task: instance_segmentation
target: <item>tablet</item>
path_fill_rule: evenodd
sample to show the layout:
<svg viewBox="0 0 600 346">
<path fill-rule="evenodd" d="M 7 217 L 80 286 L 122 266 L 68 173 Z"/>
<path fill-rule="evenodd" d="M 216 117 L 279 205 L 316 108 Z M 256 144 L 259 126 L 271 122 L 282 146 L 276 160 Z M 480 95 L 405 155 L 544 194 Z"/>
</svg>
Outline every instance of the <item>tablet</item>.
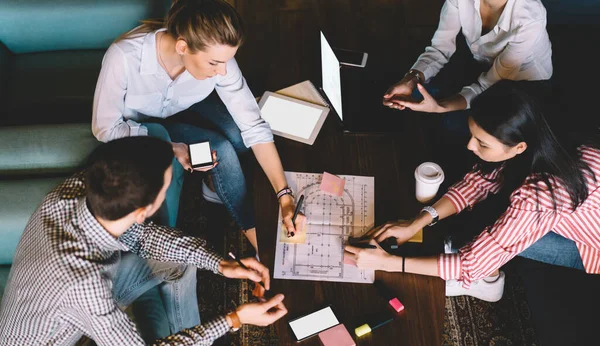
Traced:
<svg viewBox="0 0 600 346">
<path fill-rule="evenodd" d="M 312 145 L 314 142 L 323 124 L 329 111 L 329 108 L 268 91 L 266 91 L 260 100 L 259 105 L 263 119 L 269 124 L 272 130 L 273 134 L 293 140 Z"/>
</svg>

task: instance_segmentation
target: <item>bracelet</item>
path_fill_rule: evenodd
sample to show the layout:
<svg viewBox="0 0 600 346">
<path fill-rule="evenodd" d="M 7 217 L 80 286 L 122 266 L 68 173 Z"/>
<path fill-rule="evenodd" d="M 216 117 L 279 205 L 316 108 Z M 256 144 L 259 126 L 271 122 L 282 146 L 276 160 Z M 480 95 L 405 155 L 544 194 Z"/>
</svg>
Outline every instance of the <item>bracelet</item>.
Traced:
<svg viewBox="0 0 600 346">
<path fill-rule="evenodd" d="M 405 256 L 402 256 L 402 273 L 406 272 L 405 271 Z"/>
<path fill-rule="evenodd" d="M 414 76 L 416 79 L 417 83 L 423 84 L 423 80 L 422 82 L 421 79 L 420 75 L 418 71 L 414 69 L 410 69 L 405 75 L 405 78 L 408 75 Z"/>
<path fill-rule="evenodd" d="M 286 187 L 284 188 L 278 192 L 277 193 L 277 198 L 278 200 L 283 196 L 287 194 L 291 195 L 293 198 L 293 191 L 288 187 Z"/>
</svg>

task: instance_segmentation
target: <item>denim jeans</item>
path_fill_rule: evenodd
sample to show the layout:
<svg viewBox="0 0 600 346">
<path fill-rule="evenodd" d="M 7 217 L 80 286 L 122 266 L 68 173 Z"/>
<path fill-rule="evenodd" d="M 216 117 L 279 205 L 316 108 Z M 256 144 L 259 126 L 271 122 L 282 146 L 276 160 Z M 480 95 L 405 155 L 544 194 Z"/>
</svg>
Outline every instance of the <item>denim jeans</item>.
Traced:
<svg viewBox="0 0 600 346">
<path fill-rule="evenodd" d="M 243 231 L 255 227 L 254 212 L 253 204 L 246 185 L 246 179 L 238 157 L 249 151 L 243 142 L 240 131 L 226 107 L 214 91 L 210 96 L 183 112 L 174 115 L 166 119 L 142 123 L 147 127 L 149 135 L 171 142 L 178 142 L 190 144 L 209 140 L 212 150 L 216 150 L 218 165 L 208 172 L 212 177 L 216 192 L 233 219 Z M 173 176 L 171 185 L 167 191 L 165 202 L 159 211 L 159 223 L 173 227 L 176 223 L 179 206 L 179 201 L 185 173 L 180 163 L 174 158 L 173 165 Z M 192 174 L 201 174 L 199 171 Z"/>
<path fill-rule="evenodd" d="M 529 247 L 519 254 L 519 256 L 537 261 L 560 266 L 573 268 L 585 271 L 581 257 L 575 242 L 553 232 L 550 232 L 544 236 Z"/>
<path fill-rule="evenodd" d="M 143 259 L 130 252 L 122 252 L 120 262 L 113 280 L 113 298 L 122 309 L 132 304 L 137 327 L 144 340 L 148 343 L 200 324 L 200 319 L 196 291 L 196 266 Z"/>
</svg>

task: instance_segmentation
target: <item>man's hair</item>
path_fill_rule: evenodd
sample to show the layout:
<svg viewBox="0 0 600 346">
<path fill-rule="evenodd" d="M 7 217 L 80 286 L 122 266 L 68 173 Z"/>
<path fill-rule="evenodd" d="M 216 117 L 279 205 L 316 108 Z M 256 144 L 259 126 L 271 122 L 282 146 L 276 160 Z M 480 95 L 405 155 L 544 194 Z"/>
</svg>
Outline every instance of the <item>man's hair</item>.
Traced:
<svg viewBox="0 0 600 346">
<path fill-rule="evenodd" d="M 94 216 L 113 221 L 121 218 L 141 207 L 144 207 L 154 202 L 164 183 L 164 174 L 172 162 L 174 155 L 170 144 L 157 138 L 149 137 L 126 137 L 100 145 L 91 153 L 88 159 L 85 179 L 86 193 L 89 208 Z"/>
</svg>

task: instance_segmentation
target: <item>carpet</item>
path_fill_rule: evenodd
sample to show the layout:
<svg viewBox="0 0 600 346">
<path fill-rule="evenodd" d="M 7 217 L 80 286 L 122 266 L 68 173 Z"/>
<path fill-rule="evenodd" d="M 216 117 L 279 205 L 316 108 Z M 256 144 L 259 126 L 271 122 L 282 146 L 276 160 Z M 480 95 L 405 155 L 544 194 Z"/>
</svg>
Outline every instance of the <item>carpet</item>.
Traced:
<svg viewBox="0 0 600 346">
<path fill-rule="evenodd" d="M 446 298 L 443 340 L 442 345 L 449 346 L 533 346 L 538 344 L 533 326 L 530 309 L 527 303 L 524 286 L 512 263 L 508 263 L 503 269 L 506 275 L 504 294 L 501 300 L 495 303 L 490 303 L 471 297 L 466 296 Z"/>
<path fill-rule="evenodd" d="M 234 249 L 238 252 L 245 253 L 250 251 L 251 245 L 241 233 L 227 213 L 223 206 L 206 202 L 201 195 L 202 174 L 198 173 L 186 177 L 183 188 L 180 206 L 180 213 L 177 226 L 189 234 L 207 239 L 212 245 L 217 253 L 225 255 Z M 254 287 L 249 280 L 235 280 L 216 275 L 211 272 L 199 271 L 197 288 L 199 309 L 202 321 L 207 321 L 214 317 L 230 312 L 240 305 L 248 302 L 252 297 L 251 292 Z M 236 332 L 227 334 L 216 341 L 213 345 L 222 346 L 251 346 L 260 345 L 271 346 L 280 345 L 274 326 L 260 327 L 245 325 Z"/>
</svg>

